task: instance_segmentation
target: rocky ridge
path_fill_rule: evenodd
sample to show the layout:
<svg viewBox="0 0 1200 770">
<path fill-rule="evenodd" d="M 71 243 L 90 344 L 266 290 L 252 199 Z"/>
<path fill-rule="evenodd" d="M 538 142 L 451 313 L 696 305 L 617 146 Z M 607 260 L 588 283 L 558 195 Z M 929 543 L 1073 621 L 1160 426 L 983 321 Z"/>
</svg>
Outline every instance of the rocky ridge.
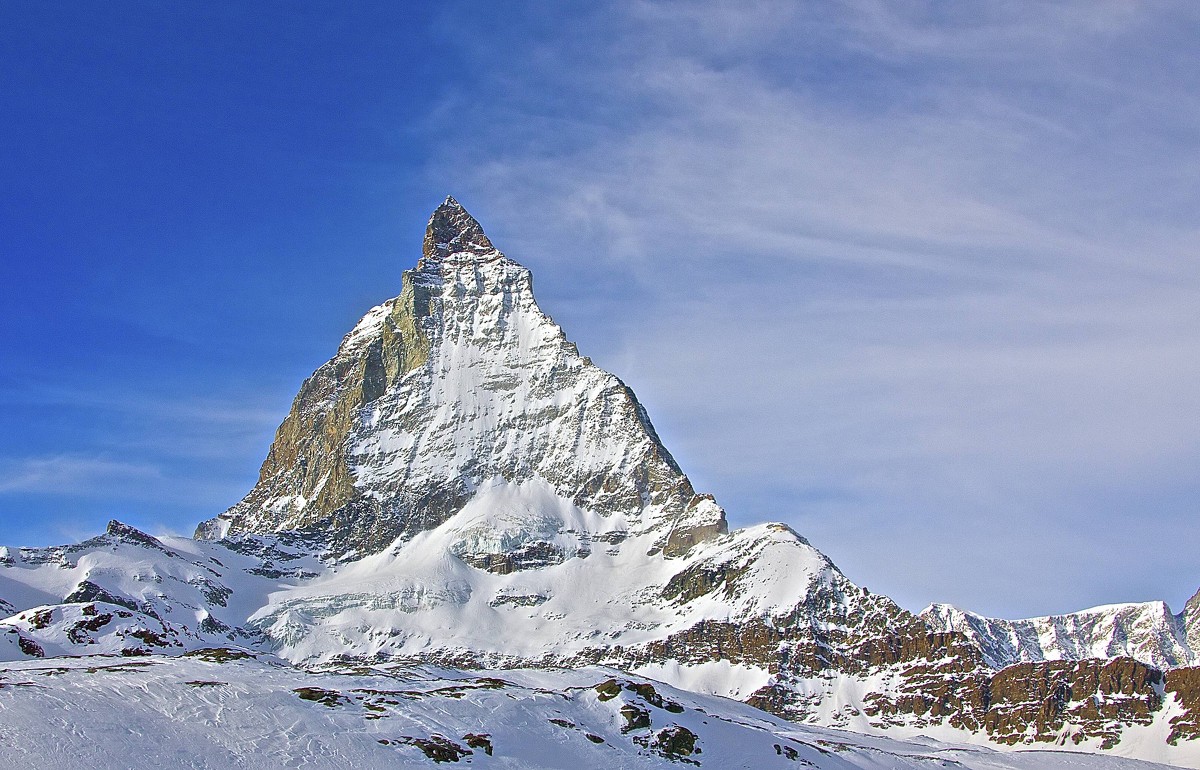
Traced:
<svg viewBox="0 0 1200 770">
<path fill-rule="evenodd" d="M 934 604 L 921 613 L 921 618 L 932 631 L 960 633 L 968 637 L 981 651 L 989 668 L 1000 668 L 1018 663 L 1054 660 L 1108 659 L 1118 657 L 1133 658 L 1161 669 L 1195 665 L 1199 662 L 1190 641 L 1186 617 L 1189 609 L 1175 615 L 1163 601 L 1102 606 L 1064 615 L 1014 620 L 987 618 L 949 605 Z"/>
<path fill-rule="evenodd" d="M 1194 651 L 1200 650 L 1200 589 L 1186 603 L 1178 617 L 1184 632 L 1184 636 L 1190 649 Z"/>
<path fill-rule="evenodd" d="M 1057 618 L 1002 622 L 938 605 L 917 616 L 855 585 L 812 545 L 781 523 L 728 531 L 720 506 L 695 490 L 664 447 L 630 388 L 583 357 L 535 303 L 529 271 L 501 254 L 458 202 L 448 198 L 431 217 L 418 267 L 403 274 L 401 295 L 372 309 L 342 341 L 335 356 L 304 383 L 263 464 L 258 484 L 239 504 L 197 528 L 196 539 L 153 538 L 115 521 L 105 535 L 71 547 L 0 550 L 0 601 L 10 616 L 0 622 L 0 656 L 12 659 L 75 654 L 175 654 L 220 645 L 259 650 L 311 670 L 385 664 L 435 664 L 463 668 L 611 666 L 701 692 L 732 697 L 799 722 L 900 735 L 924 735 L 1003 746 L 1048 744 L 1196 763 L 1200 700 L 1195 655 L 1200 602 L 1195 596 L 1177 617 L 1161 603 L 1100 608 Z"/>
</svg>

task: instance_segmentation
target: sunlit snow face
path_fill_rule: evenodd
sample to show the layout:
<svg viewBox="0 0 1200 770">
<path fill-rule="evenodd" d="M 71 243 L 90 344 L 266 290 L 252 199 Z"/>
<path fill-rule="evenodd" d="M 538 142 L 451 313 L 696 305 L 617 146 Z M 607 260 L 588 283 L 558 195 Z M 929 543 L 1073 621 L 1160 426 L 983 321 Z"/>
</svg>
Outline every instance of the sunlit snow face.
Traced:
<svg viewBox="0 0 1200 770">
<path fill-rule="evenodd" d="M 569 533 L 612 527 L 614 522 L 587 513 L 557 495 L 548 484 L 538 481 L 516 484 L 495 480 L 485 484 L 471 501 L 444 526 L 457 532 L 449 550 L 456 555 L 490 553 L 509 553 L 533 542 L 572 540 L 559 545 L 574 546 L 574 538 Z"/>
</svg>

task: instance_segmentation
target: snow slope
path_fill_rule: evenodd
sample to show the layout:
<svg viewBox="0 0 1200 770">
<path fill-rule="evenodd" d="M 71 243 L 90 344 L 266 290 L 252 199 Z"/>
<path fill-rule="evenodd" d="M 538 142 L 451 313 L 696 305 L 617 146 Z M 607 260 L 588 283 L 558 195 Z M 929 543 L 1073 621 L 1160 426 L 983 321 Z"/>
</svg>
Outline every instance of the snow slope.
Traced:
<svg viewBox="0 0 1200 770">
<path fill-rule="evenodd" d="M 683 691 L 609 670 L 469 672 L 425 668 L 364 670 L 354 674 L 315 673 L 214 650 L 179 658 L 82 658 L 7 664 L 0 668 L 0 737 L 7 764 L 45 768 L 106 767 L 116 762 L 130 770 L 167 768 L 294 767 L 316 768 L 425 767 L 437 762 L 499 768 L 639 768 L 691 766 L 719 768 L 787 768 L 925 770 L 934 766 L 976 770 L 1150 770 L 1163 766 L 1125 759 L 1045 751 L 1002 753 L 986 749 L 940 745 L 930 741 L 905 742 L 790 724 L 742 704 Z"/>
<path fill-rule="evenodd" d="M 258 642 L 255 632 L 244 627 L 247 617 L 264 604 L 271 592 L 326 569 L 312 556 L 279 540 L 249 537 L 217 544 L 183 538 L 154 538 L 113 520 L 105 533 L 75 545 L 33 549 L 6 548 L 0 563 L 0 599 L 13 610 L 11 615 L 0 620 L 0 632 L 15 641 L 0 648 L 0 660 L 23 659 L 32 655 L 129 654 L 149 652 L 177 652 L 216 645 L 248 645 Z"/>
<path fill-rule="evenodd" d="M 571 661 L 589 653 L 603 657 L 603 649 L 613 645 L 628 647 L 666 638 L 706 620 L 734 622 L 787 613 L 817 586 L 837 585 L 858 593 L 823 555 L 782 525 L 762 525 L 708 540 L 673 560 L 654 552 L 655 534 L 630 535 L 622 517 L 592 514 L 555 495 L 554 490 L 542 480 L 513 484 L 497 479 L 487 482 L 466 506 L 444 523 L 312 581 L 275 592 L 250 621 L 280 656 L 308 665 L 341 657 L 436 659 L 462 664 L 510 665 L 529 660 Z M 690 569 L 716 572 L 723 568 L 740 572 L 739 589 L 696 596 L 691 602 L 664 598 L 672 578 Z M 503 574 L 479 568 L 463 557 L 519 552 L 533 543 L 548 544 L 563 560 Z M 720 685 L 693 673 L 693 684 L 709 692 L 721 692 Z M 756 669 L 748 675 L 765 682 L 766 670 Z"/>
</svg>

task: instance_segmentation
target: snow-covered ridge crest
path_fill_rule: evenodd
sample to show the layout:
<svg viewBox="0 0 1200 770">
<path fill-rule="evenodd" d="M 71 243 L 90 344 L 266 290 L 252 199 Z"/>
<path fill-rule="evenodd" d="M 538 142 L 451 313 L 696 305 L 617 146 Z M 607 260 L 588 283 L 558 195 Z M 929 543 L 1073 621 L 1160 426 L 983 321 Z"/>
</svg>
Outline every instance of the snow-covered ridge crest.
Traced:
<svg viewBox="0 0 1200 770">
<path fill-rule="evenodd" d="M 1125 656 L 1164 670 L 1198 664 L 1198 657 L 1189 645 L 1182 615 L 1175 615 L 1163 601 L 1098 606 L 1067 614 L 1012 620 L 989 618 L 945 604 L 933 604 L 920 614 L 932 632 L 960 632 L 978 644 L 988 665 L 997 669 L 1017 663 L 1056 660 L 1106 659 Z"/>
<path fill-rule="evenodd" d="M 599 516 L 620 516 L 632 533 L 656 532 L 652 547 L 673 555 L 726 530 L 723 512 L 710 497 L 698 495 L 660 441 L 637 398 L 619 379 L 593 365 L 535 303 L 531 272 L 498 251 L 466 210 L 450 197 L 431 216 L 419 265 L 403 274 L 401 295 L 370 310 L 342 342 L 336 355 L 304 384 L 265 461 L 257 486 L 234 508 L 197 528 L 197 537 L 216 538 L 239 532 L 311 531 L 335 554 L 369 554 L 442 523 L 463 508 L 487 480 L 544 481 L 561 497 Z"/>
</svg>

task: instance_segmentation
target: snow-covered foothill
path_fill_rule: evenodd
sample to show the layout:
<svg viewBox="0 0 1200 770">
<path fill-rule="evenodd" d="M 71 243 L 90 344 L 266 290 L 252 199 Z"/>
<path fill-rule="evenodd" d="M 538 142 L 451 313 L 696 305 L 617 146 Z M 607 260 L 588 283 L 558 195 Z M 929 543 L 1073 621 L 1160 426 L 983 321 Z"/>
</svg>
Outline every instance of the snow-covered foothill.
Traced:
<svg viewBox="0 0 1200 770">
<path fill-rule="evenodd" d="M 789 613 L 816 586 L 839 586 L 857 598 L 858 592 L 822 554 L 783 525 L 764 525 L 736 531 L 701 543 L 679 558 L 667 558 L 653 548 L 656 534 L 629 535 L 622 519 L 591 514 L 561 498 L 543 481 L 515 484 L 491 479 L 459 512 L 442 524 L 304 584 L 274 592 L 250 621 L 279 655 L 307 665 L 344 657 L 426 659 L 493 665 L 530 660 L 570 661 L 581 655 L 608 661 L 603 649 L 616 644 L 626 648 L 666 639 L 705 620 L 736 622 Z M 562 557 L 534 568 L 497 572 L 472 564 L 471 556 L 519 552 L 536 542 Z M 687 596 L 672 588 L 672 579 L 688 573 L 730 576 L 717 589 Z M 709 683 L 693 671 L 687 680 L 707 691 L 731 695 L 718 684 L 729 677 L 722 673 Z"/>
<path fill-rule="evenodd" d="M 218 544 L 177 537 L 155 538 L 114 520 L 105 533 L 74 545 L 45 548 L 7 548 L 7 558 L 0 562 L 0 597 L 12 611 L 0 621 L 0 634 L 16 639 L 19 644 L 0 646 L 0 660 L 62 655 L 179 652 L 205 646 L 256 643 L 254 633 L 244 628 L 247 617 L 265 602 L 270 592 L 325 568 L 316 557 L 272 539 L 247 537 Z"/>
</svg>

